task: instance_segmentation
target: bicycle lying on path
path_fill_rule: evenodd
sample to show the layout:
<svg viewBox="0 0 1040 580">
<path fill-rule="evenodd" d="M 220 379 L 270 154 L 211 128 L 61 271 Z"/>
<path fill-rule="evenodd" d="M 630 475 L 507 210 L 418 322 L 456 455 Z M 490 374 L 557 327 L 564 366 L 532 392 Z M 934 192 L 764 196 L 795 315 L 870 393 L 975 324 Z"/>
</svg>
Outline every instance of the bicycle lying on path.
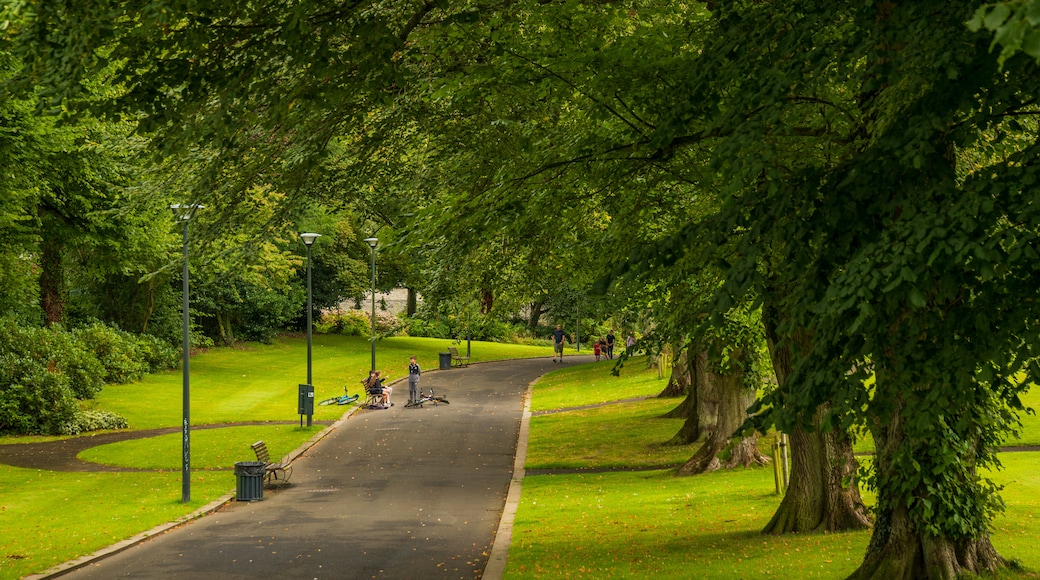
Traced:
<svg viewBox="0 0 1040 580">
<path fill-rule="evenodd" d="M 345 394 L 342 396 L 337 396 L 326 399 L 319 402 L 318 405 L 324 406 L 329 405 L 346 405 L 354 402 L 359 399 L 359 394 L 350 395 L 346 386 L 344 386 L 344 390 Z"/>
<path fill-rule="evenodd" d="M 436 405 L 442 404 L 451 404 L 445 397 L 436 395 L 431 387 L 428 395 L 424 393 L 420 390 L 418 399 L 410 402 L 405 405 L 406 408 L 422 407 L 424 403 L 432 402 Z"/>
</svg>

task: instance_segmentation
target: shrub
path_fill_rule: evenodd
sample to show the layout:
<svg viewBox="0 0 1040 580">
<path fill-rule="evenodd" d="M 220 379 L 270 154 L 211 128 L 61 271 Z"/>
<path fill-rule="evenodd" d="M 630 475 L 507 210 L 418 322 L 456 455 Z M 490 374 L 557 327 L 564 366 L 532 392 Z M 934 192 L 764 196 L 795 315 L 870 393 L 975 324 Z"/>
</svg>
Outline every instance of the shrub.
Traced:
<svg viewBox="0 0 1040 580">
<path fill-rule="evenodd" d="M 105 382 L 124 382 L 138 378 L 148 371 L 176 366 L 178 351 L 155 337 L 134 335 L 97 323 L 69 332 L 58 326 L 49 328 L 23 327 L 10 320 L 2 320 L 0 324 L 0 431 L 27 434 L 74 434 L 89 430 L 126 427 L 124 418 L 104 411 L 79 411 L 77 399 L 91 399 L 98 393 Z"/>
<path fill-rule="evenodd" d="M 136 337 L 98 322 L 89 325 L 72 331 L 75 338 L 82 342 L 97 358 L 104 369 L 103 381 L 111 383 L 126 383 L 140 378 L 150 371 L 150 367 L 139 347 Z"/>
<path fill-rule="evenodd" d="M 181 357 L 179 350 L 175 348 L 158 337 L 146 334 L 136 337 L 138 344 L 138 349 L 144 360 L 148 365 L 150 373 L 169 369 L 177 367 Z"/>
<path fill-rule="evenodd" d="M 360 310 L 346 310 L 344 311 L 332 311 L 324 313 L 315 327 L 318 332 L 333 334 L 341 334 L 349 336 L 367 336 L 370 332 L 370 317 Z"/>
<path fill-rule="evenodd" d="M 60 431 L 60 426 L 72 419 L 77 411 L 77 404 L 68 378 L 64 373 L 49 369 L 39 361 L 9 353 L 0 355 L 0 432 L 13 432 L 21 434 L 52 434 Z"/>
<path fill-rule="evenodd" d="M 68 333 L 58 327 L 48 329 L 33 327 L 23 327 L 7 319 L 0 327 L 0 352 L 38 362 L 50 371 L 63 373 L 69 380 L 69 385 L 76 398 L 86 399 L 94 397 L 102 388 L 104 370 L 94 355 Z"/>
<path fill-rule="evenodd" d="M 407 330 L 408 335 L 417 337 L 438 338 L 451 338 L 449 326 L 445 323 L 441 321 L 432 321 L 417 317 L 410 318 L 402 315 L 402 323 Z"/>
<path fill-rule="evenodd" d="M 77 340 L 70 333 L 58 330 L 35 329 L 35 334 L 40 335 L 41 341 L 48 345 L 48 352 L 47 356 L 52 365 L 68 377 L 74 396 L 78 399 L 93 399 L 101 390 L 104 383 L 105 369 L 95 355 L 87 349 L 83 343 Z"/>
<path fill-rule="evenodd" d="M 391 336 L 395 336 L 402 332 L 403 326 L 398 319 L 396 315 L 387 311 L 377 311 L 375 326 L 377 336 L 386 337 Z M 366 321 L 370 318 L 366 316 Z"/>
<path fill-rule="evenodd" d="M 59 433 L 63 435 L 77 435 L 84 432 L 100 430 L 123 429 L 130 427 L 127 420 L 122 416 L 112 412 L 103 410 L 77 410 L 73 417 L 59 426 Z"/>
</svg>

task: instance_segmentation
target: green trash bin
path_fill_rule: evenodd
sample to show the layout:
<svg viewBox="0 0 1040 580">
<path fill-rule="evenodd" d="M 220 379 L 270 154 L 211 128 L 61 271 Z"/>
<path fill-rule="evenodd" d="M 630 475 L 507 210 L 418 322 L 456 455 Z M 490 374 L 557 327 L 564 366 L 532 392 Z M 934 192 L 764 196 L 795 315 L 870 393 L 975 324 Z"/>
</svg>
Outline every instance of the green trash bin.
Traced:
<svg viewBox="0 0 1040 580">
<path fill-rule="evenodd" d="M 450 370 L 452 361 L 451 352 L 443 352 L 439 354 L 439 370 Z"/>
<path fill-rule="evenodd" d="M 237 482 L 236 487 L 236 499 L 239 501 L 254 501 L 263 499 L 263 483 L 265 468 L 265 463 L 256 461 L 249 461 L 235 463 L 235 473 Z"/>
</svg>

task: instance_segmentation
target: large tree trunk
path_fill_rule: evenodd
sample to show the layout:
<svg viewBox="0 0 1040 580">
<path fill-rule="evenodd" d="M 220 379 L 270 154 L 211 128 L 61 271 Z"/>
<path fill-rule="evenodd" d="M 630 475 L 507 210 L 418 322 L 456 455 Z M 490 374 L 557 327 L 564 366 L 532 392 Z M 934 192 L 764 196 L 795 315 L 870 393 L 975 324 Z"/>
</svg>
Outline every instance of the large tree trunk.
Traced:
<svg viewBox="0 0 1040 580">
<path fill-rule="evenodd" d="M 774 516 L 764 529 L 762 533 L 777 534 L 864 529 L 871 524 L 863 504 L 855 477 L 858 465 L 853 453 L 851 438 L 843 431 L 823 431 L 822 420 L 826 413 L 826 406 L 821 406 L 813 416 L 814 428 L 810 433 L 798 427 L 790 433 L 791 471 L 788 489 Z M 811 338 L 802 331 L 785 341 L 778 338 L 776 327 L 778 313 L 768 300 L 763 310 L 766 339 L 779 389 L 786 389 L 793 369 L 793 348 L 806 353 L 810 347 Z"/>
<path fill-rule="evenodd" d="M 858 464 L 853 457 L 851 442 L 845 433 L 833 431 L 824 433 L 819 431 L 809 432 L 797 427 L 789 435 L 791 454 L 791 475 L 788 490 L 773 517 L 762 533 L 777 534 L 807 532 L 828 532 L 869 528 L 870 520 L 862 503 L 855 477 Z M 822 416 L 822 409 L 816 416 Z"/>
<path fill-rule="evenodd" d="M 41 270 L 39 282 L 41 305 L 44 315 L 44 321 L 47 326 L 62 322 L 64 317 L 66 301 L 66 294 L 62 247 L 61 243 L 56 236 L 44 236 L 42 241 Z"/>
<path fill-rule="evenodd" d="M 892 493 L 892 486 L 882 484 L 878 486 L 877 520 L 863 563 L 849 578 L 859 580 L 873 579 L 882 580 L 953 580 L 967 574 L 979 575 L 1006 566 L 1006 562 L 993 547 L 988 534 L 984 530 L 975 537 L 953 538 L 932 535 L 916 526 L 908 511 L 906 504 Z M 882 483 L 894 469 L 893 458 L 896 452 L 907 446 L 902 402 L 897 400 L 887 424 L 874 424 L 871 429 L 876 443 L 875 468 Z M 921 490 L 921 497 L 927 497 L 927 491 Z"/>
<path fill-rule="evenodd" d="M 747 417 L 747 409 L 755 402 L 757 395 L 755 389 L 749 389 L 743 385 L 743 372 L 731 372 L 724 375 L 711 373 L 710 381 L 714 388 L 718 403 L 717 419 L 714 426 L 709 430 L 704 444 L 678 471 L 678 475 L 692 475 L 724 468 L 731 468 L 739 466 L 764 465 L 770 461 L 757 450 L 757 436 L 743 437 L 736 441 L 732 441 L 733 436 L 743 424 Z M 730 456 L 723 462 L 719 455 L 728 448 Z M 740 356 L 738 352 L 730 356 Z"/>
<path fill-rule="evenodd" d="M 707 352 L 692 345 L 684 357 L 687 361 L 689 386 L 686 399 L 677 407 L 662 417 L 667 418 L 684 417 L 686 420 L 680 430 L 667 444 L 672 445 L 686 445 L 702 439 L 717 423 L 719 402 L 715 387 L 709 377 Z"/>
</svg>

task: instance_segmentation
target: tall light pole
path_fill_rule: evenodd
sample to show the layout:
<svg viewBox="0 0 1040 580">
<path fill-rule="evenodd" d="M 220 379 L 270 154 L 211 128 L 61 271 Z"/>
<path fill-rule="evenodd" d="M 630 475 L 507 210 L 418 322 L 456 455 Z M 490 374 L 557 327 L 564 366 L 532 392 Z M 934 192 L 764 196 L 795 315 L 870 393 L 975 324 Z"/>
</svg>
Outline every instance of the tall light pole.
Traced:
<svg viewBox="0 0 1040 580">
<path fill-rule="evenodd" d="M 189 302 L 189 256 L 188 252 L 189 234 L 189 223 L 196 211 L 205 207 L 198 204 L 187 205 L 181 204 L 175 204 L 170 206 L 175 218 L 183 226 L 183 283 L 182 287 L 183 301 L 182 313 L 183 322 L 182 370 L 183 378 L 182 401 L 183 416 L 182 423 L 182 503 L 190 503 L 190 346 L 189 329 L 190 325 Z"/>
<path fill-rule="evenodd" d="M 363 239 L 371 247 L 371 291 L 372 295 L 371 304 L 371 369 L 373 372 L 376 368 L 376 344 L 375 321 L 375 294 L 376 272 L 376 265 L 375 252 L 378 242 L 378 238 L 374 237 Z"/>
<path fill-rule="evenodd" d="M 307 313 L 306 317 L 307 331 L 307 385 L 313 386 L 312 375 L 312 287 L 311 264 L 311 248 L 316 239 L 322 234 L 312 233 L 301 233 L 300 236 L 307 248 Z M 312 426 L 312 417 L 309 413 L 307 416 L 307 426 Z"/>
</svg>

